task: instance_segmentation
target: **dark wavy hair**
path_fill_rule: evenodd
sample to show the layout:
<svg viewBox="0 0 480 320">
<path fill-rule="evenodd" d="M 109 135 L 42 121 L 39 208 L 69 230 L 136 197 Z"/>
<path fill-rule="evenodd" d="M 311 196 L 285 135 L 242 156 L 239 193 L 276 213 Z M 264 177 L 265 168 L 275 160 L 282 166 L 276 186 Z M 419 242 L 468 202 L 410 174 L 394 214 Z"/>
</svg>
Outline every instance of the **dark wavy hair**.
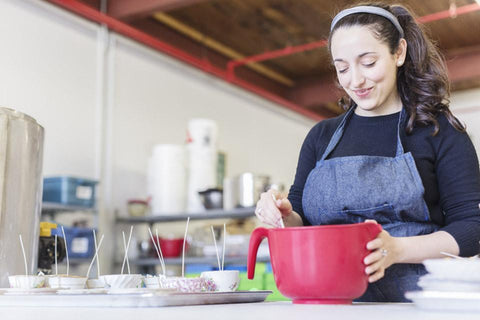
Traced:
<svg viewBox="0 0 480 320">
<path fill-rule="evenodd" d="M 400 5 L 387 5 L 378 3 L 357 4 L 358 5 L 368 5 L 380 7 L 392 13 L 398 20 L 404 31 L 404 37 L 407 43 L 407 51 L 404 64 L 397 69 L 397 88 L 403 104 L 408 113 L 406 132 L 410 135 L 415 125 L 427 126 L 434 125 L 433 137 L 440 131 L 437 117 L 441 112 L 445 115 L 451 125 L 460 132 L 465 132 L 466 128 L 452 113 L 449 108 L 450 87 L 444 58 L 432 41 L 428 38 L 421 26 L 416 23 L 415 18 L 408 9 Z M 354 26 L 368 26 L 379 40 L 388 45 L 391 55 L 397 51 L 400 39 L 400 33 L 388 19 L 378 15 L 366 13 L 355 13 L 340 19 L 330 34 L 328 43 L 330 48 L 332 36 L 338 28 Z M 339 104 L 345 111 L 356 105 L 350 97 L 346 96 L 340 99 Z"/>
</svg>

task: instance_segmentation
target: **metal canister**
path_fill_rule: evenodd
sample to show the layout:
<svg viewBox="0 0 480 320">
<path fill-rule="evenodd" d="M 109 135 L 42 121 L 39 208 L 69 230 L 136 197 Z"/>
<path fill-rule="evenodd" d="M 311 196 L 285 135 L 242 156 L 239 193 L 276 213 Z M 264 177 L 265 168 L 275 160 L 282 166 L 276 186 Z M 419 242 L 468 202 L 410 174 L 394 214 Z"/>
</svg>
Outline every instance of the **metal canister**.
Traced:
<svg viewBox="0 0 480 320">
<path fill-rule="evenodd" d="M 31 274 L 37 272 L 37 264 L 39 233 L 39 223 L 41 212 L 42 188 L 42 176 L 44 129 L 32 117 L 14 110 L 0 107 L 0 287 L 8 287 L 8 275 L 25 274 L 24 260 L 18 235 L 22 236 L 27 262 L 27 272 Z"/>
<path fill-rule="evenodd" d="M 237 199 L 237 207 L 251 207 L 256 205 L 256 203 L 259 199 L 262 192 L 265 192 L 270 184 L 270 177 L 266 175 L 258 175 L 251 173 L 243 173 L 237 177 L 237 192 L 238 190 Z"/>
</svg>

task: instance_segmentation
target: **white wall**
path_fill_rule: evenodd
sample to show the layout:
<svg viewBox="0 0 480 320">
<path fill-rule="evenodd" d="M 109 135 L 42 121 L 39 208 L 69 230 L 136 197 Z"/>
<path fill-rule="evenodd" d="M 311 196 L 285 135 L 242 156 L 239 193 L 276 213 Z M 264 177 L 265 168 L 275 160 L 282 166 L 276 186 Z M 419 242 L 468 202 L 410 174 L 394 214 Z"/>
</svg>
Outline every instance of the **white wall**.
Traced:
<svg viewBox="0 0 480 320">
<path fill-rule="evenodd" d="M 94 176 L 94 145 L 95 133 L 93 120 L 95 109 L 95 36 L 96 32 L 92 25 L 70 15 L 59 14 L 49 6 L 37 2 L 8 0 L 0 2 L 0 37 L 1 41 L 0 54 L 0 106 L 15 109 L 33 116 L 45 129 L 44 162 L 44 175 L 69 174 L 84 176 Z"/>
<path fill-rule="evenodd" d="M 113 205 L 123 210 L 127 198 L 145 195 L 145 179 L 146 163 L 152 146 L 158 143 L 184 143 L 188 119 L 195 117 L 208 117 L 217 121 L 220 129 L 220 150 L 227 152 L 227 174 L 232 175 L 247 171 L 270 174 L 277 181 L 289 184 L 293 178 L 300 145 L 306 133 L 313 122 L 244 91 L 122 37 L 118 37 L 114 65 L 114 91 L 112 123 L 113 136 L 108 147 L 112 149 L 112 187 Z M 98 95 L 96 73 L 97 32 L 100 27 L 42 1 L 25 1 L 5 0 L 0 3 L 0 37 L 5 45 L 0 52 L 0 105 L 16 109 L 32 116 L 46 129 L 44 171 L 45 175 L 70 174 L 93 178 L 97 167 L 95 149 L 100 132 L 95 124 L 98 119 L 96 104 Z"/>
<path fill-rule="evenodd" d="M 475 146 L 478 155 L 480 158 L 480 88 L 476 88 L 459 92 L 455 92 L 450 99 L 452 112 L 466 125 L 467 131 Z"/>
</svg>

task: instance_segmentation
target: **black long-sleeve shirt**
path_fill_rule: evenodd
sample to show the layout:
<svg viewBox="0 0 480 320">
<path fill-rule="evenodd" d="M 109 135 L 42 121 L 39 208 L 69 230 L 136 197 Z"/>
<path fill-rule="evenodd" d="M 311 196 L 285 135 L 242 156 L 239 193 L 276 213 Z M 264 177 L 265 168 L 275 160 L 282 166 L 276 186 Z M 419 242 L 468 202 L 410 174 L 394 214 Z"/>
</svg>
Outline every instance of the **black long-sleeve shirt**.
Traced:
<svg viewBox="0 0 480 320">
<path fill-rule="evenodd" d="M 468 135 L 457 131 L 448 121 L 442 113 L 438 118 L 440 130 L 436 136 L 432 136 L 434 126 L 415 127 L 412 133 L 408 135 L 401 129 L 401 140 L 405 152 L 411 152 L 414 159 L 425 189 L 424 198 L 429 208 L 431 220 L 441 226 L 441 230 L 450 233 L 459 245 L 461 256 L 470 256 L 479 253 L 480 229 L 480 176 L 478 159 L 473 145 Z M 396 150 L 397 128 L 399 113 L 374 117 L 362 117 L 354 113 L 346 126 L 343 137 L 328 158 L 363 155 L 394 157 Z M 324 152 L 329 141 L 344 115 L 318 122 L 309 132 L 301 148 L 294 184 L 291 186 L 288 197 L 292 204 L 294 211 L 300 214 L 305 225 L 310 225 L 303 212 L 302 203 L 303 189 L 308 175 Z"/>
</svg>

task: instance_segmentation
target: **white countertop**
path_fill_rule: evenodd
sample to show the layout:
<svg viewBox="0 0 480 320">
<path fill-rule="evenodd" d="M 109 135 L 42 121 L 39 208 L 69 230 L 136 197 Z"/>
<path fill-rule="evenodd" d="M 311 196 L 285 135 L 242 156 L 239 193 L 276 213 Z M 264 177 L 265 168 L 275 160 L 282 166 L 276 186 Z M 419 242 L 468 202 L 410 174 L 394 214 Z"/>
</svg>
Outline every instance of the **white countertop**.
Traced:
<svg viewBox="0 0 480 320">
<path fill-rule="evenodd" d="M 380 319 L 385 320 L 409 320 L 422 319 L 443 320 L 441 319 L 456 320 L 480 319 L 480 314 L 476 313 L 448 312 L 438 312 L 426 311 L 419 309 L 412 304 L 365 304 L 343 305 L 295 305 L 290 302 L 264 302 L 258 303 L 230 304 L 150 308 L 57 308 L 35 307 L 0 307 L 0 319 L 4 320 L 9 319 L 21 320 L 40 319 L 58 319 L 73 320 L 77 319 L 88 320 L 113 320 L 128 319 L 139 320 L 170 319 L 178 320 L 187 319 L 219 319 L 224 320 L 245 319 L 272 319 L 276 320 L 287 319 L 328 319 L 341 320 L 345 319 L 366 320 Z"/>
</svg>

